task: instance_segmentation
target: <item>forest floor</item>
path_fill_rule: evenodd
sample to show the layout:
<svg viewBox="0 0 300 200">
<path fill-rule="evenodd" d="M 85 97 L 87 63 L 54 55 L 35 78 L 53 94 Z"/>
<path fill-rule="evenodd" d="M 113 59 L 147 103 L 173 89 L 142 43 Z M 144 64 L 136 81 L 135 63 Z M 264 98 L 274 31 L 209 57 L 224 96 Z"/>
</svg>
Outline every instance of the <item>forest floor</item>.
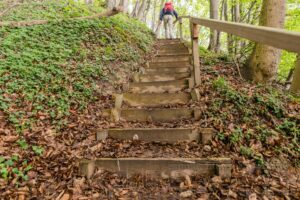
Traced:
<svg viewBox="0 0 300 200">
<path fill-rule="evenodd" d="M 199 120 L 185 120 L 168 123 L 130 123 L 122 121 L 115 123 L 100 116 L 103 110 L 112 107 L 114 101 L 112 94 L 121 92 L 122 84 L 128 82 L 132 73 L 138 71 L 141 66 L 154 55 L 156 45 L 153 46 L 153 34 L 136 21 L 123 16 L 119 16 L 103 20 L 55 23 L 41 26 L 14 29 L 4 28 L 0 29 L 0 35 L 3 39 L 0 51 L 0 199 L 179 199 L 185 197 L 192 199 L 300 199 L 300 104 L 277 85 L 265 86 L 252 84 L 240 78 L 235 65 L 227 61 L 226 56 L 219 56 L 208 53 L 202 58 L 200 94 L 200 101 L 183 105 L 172 105 L 172 107 L 196 107 L 200 109 L 203 117 Z M 119 157 L 228 157 L 232 159 L 233 169 L 231 178 L 223 179 L 217 176 L 208 178 L 200 177 L 187 177 L 183 179 L 153 179 L 140 175 L 126 177 L 99 169 L 89 180 L 79 175 L 78 162 L 81 158 Z M 95 141 L 95 133 L 102 129 L 119 127 L 169 127 L 215 127 L 217 134 L 209 145 L 204 146 L 195 142 L 190 143 L 182 142 L 172 145 L 165 143 L 150 143 L 138 141 L 123 141 L 111 139 L 105 141 Z M 24 10 L 13 13 L 13 19 L 17 20 L 24 15 Z M 79 14 L 78 10 L 70 11 L 68 6 L 67 13 L 71 16 Z M 29 6 L 25 12 L 36 10 Z M 32 15 L 38 19 L 41 15 Z M 91 14 L 86 11 L 85 15 Z"/>
<path fill-rule="evenodd" d="M 104 92 L 98 93 L 97 100 L 89 105 L 83 113 L 76 110 L 72 111 L 65 128 L 58 133 L 52 127 L 44 126 L 23 134 L 24 139 L 29 142 L 43 147 L 42 156 L 33 156 L 34 153 L 20 150 L 16 151 L 16 142 L 21 136 L 11 136 L 6 129 L 1 137 L 1 152 L 7 155 L 14 155 L 18 154 L 19 158 L 27 158 L 33 167 L 27 174 L 29 180 L 16 183 L 16 177 L 7 183 L 2 178 L 0 183 L 1 198 L 28 197 L 34 199 L 106 199 L 177 199 L 186 196 L 193 199 L 300 199 L 299 138 L 299 121 L 300 105 L 278 89 L 250 84 L 238 77 L 235 66 L 218 59 L 210 65 L 205 65 L 206 61 L 202 59 L 203 65 L 201 73 L 202 83 L 199 88 L 201 95 L 200 102 L 195 103 L 200 106 L 205 117 L 199 121 L 178 121 L 170 123 L 129 123 L 125 122 L 113 123 L 101 117 L 101 110 L 112 106 L 113 101 L 112 94 L 118 91 L 120 87 L 101 82 L 98 87 L 107 88 Z M 232 179 L 222 179 L 218 176 L 210 178 L 194 177 L 183 179 L 153 179 L 138 175 L 129 178 L 105 171 L 100 170 L 89 180 L 81 177 L 78 171 L 78 160 L 82 158 L 117 157 L 207 157 L 226 156 L 231 158 L 233 162 L 233 168 Z M 101 142 L 95 141 L 95 134 L 98 130 L 110 127 L 188 127 L 214 127 L 218 133 L 207 149 L 203 151 L 203 146 L 195 142 L 191 143 L 184 142 L 173 145 L 162 143 L 150 143 L 135 141 L 120 141 L 112 139 Z M 129 70 L 122 75 L 124 83 L 130 74 Z"/>
</svg>

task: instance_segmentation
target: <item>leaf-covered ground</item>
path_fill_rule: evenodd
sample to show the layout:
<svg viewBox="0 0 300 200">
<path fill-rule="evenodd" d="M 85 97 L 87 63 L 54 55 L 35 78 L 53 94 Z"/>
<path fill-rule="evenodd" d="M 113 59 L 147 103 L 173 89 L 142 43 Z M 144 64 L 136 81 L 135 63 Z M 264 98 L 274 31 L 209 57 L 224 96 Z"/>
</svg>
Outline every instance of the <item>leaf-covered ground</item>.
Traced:
<svg viewBox="0 0 300 200">
<path fill-rule="evenodd" d="M 201 60 L 204 64 L 201 70 L 202 85 L 199 87 L 201 98 L 199 102 L 182 105 L 172 105 L 172 107 L 192 107 L 202 111 L 201 121 L 188 120 L 165 123 L 129 123 L 122 121 L 115 124 L 101 116 L 102 110 L 113 106 L 112 94 L 119 91 L 122 83 L 128 81 L 131 73 L 143 65 L 145 53 L 151 57 L 152 36 L 146 27 L 135 21 L 124 16 L 117 16 L 108 19 L 71 22 L 67 20 L 59 23 L 54 21 L 46 25 L 14 29 L 4 28 L 0 29 L 0 173 L 0 199 L 22 198 L 43 199 L 175 199 L 185 196 L 190 199 L 300 199 L 300 172 L 299 167 L 300 151 L 299 147 L 300 133 L 300 105 L 287 94 L 279 89 L 250 84 L 239 78 L 236 66 L 225 64 L 226 56 L 219 59 L 211 55 Z M 129 156 L 144 157 L 209 157 L 226 156 L 232 158 L 234 169 L 231 179 L 188 177 L 184 179 L 152 179 L 140 176 L 128 178 L 100 170 L 89 180 L 80 176 L 78 170 L 78 161 L 82 158 L 111 157 L 131 157 Z M 137 141 L 121 141 L 110 139 L 100 142 L 95 141 L 95 132 L 108 127 L 213 127 L 218 131 L 210 145 L 203 146 L 197 143 L 178 143 L 174 145 L 159 143 L 148 143 Z"/>
<path fill-rule="evenodd" d="M 111 107 L 113 90 L 118 91 L 119 86 L 106 93 L 98 93 L 96 102 L 91 102 L 83 112 L 73 110 L 68 119 L 68 123 L 61 131 L 56 131 L 53 126 L 44 126 L 23 135 L 26 141 L 45 147 L 41 156 L 35 156 L 36 152 L 24 151 L 13 152 L 19 154 L 21 158 L 26 158 L 33 168 L 27 172 L 28 180 L 19 182 L 19 188 L 16 188 L 14 179 L 7 182 L 2 182 L 3 197 L 13 197 L 21 195 L 47 199 L 60 198 L 69 196 L 74 199 L 87 198 L 107 198 L 111 199 L 124 198 L 178 198 L 185 195 L 192 199 L 200 198 L 207 199 L 299 199 L 300 178 L 299 173 L 299 120 L 300 106 L 286 94 L 270 87 L 259 86 L 246 83 L 238 77 L 235 66 L 215 62 L 210 66 L 204 66 L 202 72 L 202 84 L 199 88 L 201 95 L 200 102 L 187 105 L 177 105 L 177 107 L 188 106 L 201 109 L 203 118 L 199 121 L 178 121 L 170 123 L 132 123 L 120 122 L 116 124 L 100 116 L 103 108 Z M 79 176 L 78 169 L 78 159 L 83 158 L 106 157 L 132 157 L 172 157 L 176 156 L 185 157 L 206 157 L 227 156 L 232 158 L 234 166 L 232 178 L 223 180 L 218 177 L 208 178 L 197 177 L 182 179 L 151 179 L 147 177 L 137 176 L 128 178 L 100 170 L 89 181 Z M 134 141 L 121 141 L 109 139 L 104 142 L 95 142 L 95 133 L 100 129 L 110 127 L 188 127 L 186 126 L 203 127 L 214 127 L 218 132 L 211 144 L 205 147 L 196 143 L 180 143 L 173 145 L 158 143 L 149 143 Z M 21 145 L 16 142 L 20 136 L 12 136 L 8 134 L 4 138 L 3 146 L 11 153 Z M 29 165 L 25 163 L 23 169 Z"/>
<path fill-rule="evenodd" d="M 85 115 L 88 111 L 88 106 L 102 101 L 106 94 L 118 89 L 119 85 L 128 80 L 129 72 L 136 68 L 143 59 L 145 53 L 151 50 L 153 35 L 142 23 L 123 15 L 102 19 L 71 21 L 66 18 L 70 17 L 88 15 L 96 12 L 91 8 L 79 7 L 77 15 L 73 7 L 63 2 L 59 4 L 44 4 L 38 3 L 26 4 L 4 17 L 7 20 L 17 20 L 30 19 L 33 15 L 40 20 L 46 12 L 50 14 L 45 19 L 53 19 L 49 24 L 16 28 L 0 27 L 0 146 L 0 198 L 11 198 L 7 193 L 10 186 L 15 190 L 33 180 L 31 174 L 40 169 L 36 161 L 41 161 L 47 152 L 51 154 L 49 147 L 52 139 L 43 141 L 45 133 L 51 132 L 52 136 L 58 137 L 67 129 L 74 126 L 72 118 L 80 113 Z M 44 7 L 43 13 L 38 9 L 28 13 L 35 6 Z M 65 21 L 56 21 L 54 16 L 65 17 Z M 67 10 L 69 6 L 74 10 Z M 55 149 L 59 146 L 55 143 Z M 98 7 L 98 11 L 103 9 Z"/>
</svg>

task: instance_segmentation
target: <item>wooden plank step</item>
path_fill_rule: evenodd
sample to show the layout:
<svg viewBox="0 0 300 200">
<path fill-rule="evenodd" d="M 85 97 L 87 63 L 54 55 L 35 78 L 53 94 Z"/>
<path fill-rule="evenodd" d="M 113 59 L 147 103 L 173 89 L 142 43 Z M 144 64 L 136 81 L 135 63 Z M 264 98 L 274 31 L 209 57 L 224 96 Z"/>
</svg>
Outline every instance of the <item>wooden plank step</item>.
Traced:
<svg viewBox="0 0 300 200">
<path fill-rule="evenodd" d="M 189 175 L 190 176 L 200 175 L 210 177 L 216 175 L 223 177 L 231 177 L 231 170 L 232 166 L 230 158 L 102 158 L 94 160 L 80 160 L 79 165 L 80 174 L 87 177 L 87 178 L 91 178 L 94 173 L 96 169 L 106 170 L 114 173 L 118 173 L 123 175 L 129 177 L 136 174 L 142 174 L 150 177 L 171 178 L 175 179 Z"/>
<path fill-rule="evenodd" d="M 185 53 L 189 53 L 189 48 L 188 48 L 184 46 L 179 46 L 175 48 L 171 47 L 167 48 L 169 47 L 161 47 L 157 49 L 157 53 L 160 54 L 172 53 L 175 54 Z"/>
<path fill-rule="evenodd" d="M 188 78 L 191 76 L 189 72 L 185 73 L 168 73 L 156 72 L 158 73 L 144 74 L 135 74 L 134 77 L 133 81 L 136 82 L 151 82 L 162 81 L 166 81 L 179 80 Z"/>
<path fill-rule="evenodd" d="M 175 92 L 180 91 L 186 88 L 188 88 L 188 81 L 184 79 L 184 80 L 167 81 L 153 82 L 139 82 L 135 83 L 135 82 L 129 84 L 128 89 L 128 91 L 126 87 L 124 87 L 124 90 L 129 92 L 136 93 L 158 93 L 171 92 Z"/>
<path fill-rule="evenodd" d="M 156 55 L 157 57 L 168 56 L 191 56 L 191 55 L 188 50 L 184 51 L 158 51 Z"/>
<path fill-rule="evenodd" d="M 201 128 L 197 129 L 187 128 L 136 128 L 134 129 L 115 129 L 101 130 L 96 133 L 96 140 L 104 140 L 108 137 L 121 140 L 139 140 L 149 142 L 162 142 L 173 143 L 186 141 L 187 142 L 196 141 L 205 144 L 209 143 L 214 135 L 215 131 L 213 128 Z"/>
<path fill-rule="evenodd" d="M 171 108 L 173 109 L 167 108 L 168 109 L 160 108 L 155 108 L 153 109 L 121 109 L 120 111 L 119 118 L 123 119 L 127 121 L 136 121 L 145 122 L 150 121 L 163 122 L 167 122 L 184 119 L 193 119 L 193 118 L 198 120 L 200 117 L 197 110 L 195 113 L 194 110 L 185 108 Z"/>
<path fill-rule="evenodd" d="M 190 68 L 188 67 L 162 67 L 158 68 L 146 68 L 145 70 L 145 74 L 151 75 L 149 74 L 165 73 L 170 73 L 174 74 L 179 73 L 185 73 L 190 72 Z"/>
<path fill-rule="evenodd" d="M 153 58 L 152 62 L 159 62 L 163 63 L 168 62 L 166 63 L 173 62 L 182 62 L 186 61 L 189 62 L 190 60 L 190 56 L 188 55 L 180 55 L 170 56 L 166 56 L 160 55 L 162 56 L 157 56 Z"/>
<path fill-rule="evenodd" d="M 176 42 L 181 42 L 180 38 L 175 38 L 173 39 L 157 39 L 157 42 L 160 43 Z"/>
<path fill-rule="evenodd" d="M 164 41 L 166 42 L 161 42 L 155 43 L 160 47 L 174 45 L 183 45 L 185 44 L 180 41 Z"/>
<path fill-rule="evenodd" d="M 151 68 L 155 68 L 170 67 L 190 67 L 191 65 L 189 61 L 177 61 L 175 62 L 149 62 L 149 67 Z"/>
<path fill-rule="evenodd" d="M 155 93 L 144 93 L 140 94 L 132 93 L 127 93 L 123 94 L 123 101 L 129 105 L 134 107 L 141 106 L 153 107 L 165 105 L 174 104 L 184 104 L 188 103 L 191 99 L 191 94 L 187 93 L 161 93 L 163 94 Z"/>
<path fill-rule="evenodd" d="M 180 49 L 185 48 L 187 47 L 183 44 L 185 43 L 180 43 L 176 42 L 174 43 L 162 43 L 157 45 L 159 45 L 158 48 L 160 50 L 175 49 Z"/>
</svg>

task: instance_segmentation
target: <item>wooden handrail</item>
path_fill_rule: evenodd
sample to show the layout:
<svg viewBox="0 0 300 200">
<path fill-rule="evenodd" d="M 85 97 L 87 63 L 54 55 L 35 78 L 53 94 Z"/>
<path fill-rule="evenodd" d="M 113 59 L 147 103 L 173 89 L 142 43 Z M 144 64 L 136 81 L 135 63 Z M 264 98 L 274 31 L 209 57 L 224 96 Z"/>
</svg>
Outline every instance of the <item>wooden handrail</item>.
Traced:
<svg viewBox="0 0 300 200">
<path fill-rule="evenodd" d="M 182 18 L 189 18 L 190 24 L 191 35 L 192 53 L 193 54 L 192 58 L 193 70 L 192 79 L 194 83 L 193 86 L 197 86 L 201 83 L 199 73 L 200 75 L 199 54 L 199 50 L 198 37 L 200 25 L 216 30 L 232 34 L 249 40 L 264 44 L 289 51 L 293 52 L 298 53 L 298 58 L 300 58 L 300 33 L 276 28 L 261 26 L 250 25 L 241 23 L 230 22 L 218 20 L 192 17 L 183 16 L 174 22 L 175 23 L 179 20 L 180 39 L 183 39 L 182 32 Z M 300 96 L 300 87 L 294 82 L 292 84 L 291 91 L 296 94 Z M 298 60 L 294 74 L 294 78 L 300 78 L 300 61 Z"/>
<path fill-rule="evenodd" d="M 281 29 L 261 26 L 250 25 L 241 23 L 229 22 L 217 20 L 191 17 L 191 23 L 204 26 L 220 31 L 232 34 L 249 40 L 268 45 L 281 49 L 297 53 L 300 53 L 300 33 L 285 30 Z"/>
</svg>

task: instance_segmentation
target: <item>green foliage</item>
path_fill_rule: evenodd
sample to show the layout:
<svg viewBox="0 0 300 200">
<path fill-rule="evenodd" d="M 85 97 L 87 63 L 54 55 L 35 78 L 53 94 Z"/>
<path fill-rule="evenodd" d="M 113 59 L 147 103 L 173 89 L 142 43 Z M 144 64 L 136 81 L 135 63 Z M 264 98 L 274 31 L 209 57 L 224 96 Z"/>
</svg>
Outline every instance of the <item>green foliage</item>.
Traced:
<svg viewBox="0 0 300 200">
<path fill-rule="evenodd" d="M 0 178 L 2 178 L 5 180 L 9 180 L 14 178 L 17 181 L 14 183 L 18 184 L 20 180 L 21 181 L 25 181 L 29 179 L 28 178 L 27 174 L 32 168 L 32 166 L 27 163 L 27 160 L 19 160 L 18 156 L 13 156 L 10 158 L 5 158 L 0 156 Z"/>
<path fill-rule="evenodd" d="M 280 65 L 278 71 L 278 77 L 280 81 L 285 81 L 287 78 L 290 72 L 290 70 L 295 68 L 297 54 L 295 53 L 291 53 L 286 51 L 282 51 L 282 53 Z"/>
<path fill-rule="evenodd" d="M 66 18 L 78 17 L 83 16 L 88 16 L 97 13 L 101 13 L 104 9 L 96 5 L 92 6 L 93 5 L 88 5 L 84 3 L 76 2 L 72 0 L 62 0 L 58 1 L 54 0 L 47 0 L 49 1 L 38 2 L 24 3 L 21 5 L 14 7 L 12 10 L 2 17 L 2 21 L 11 21 L 34 20 L 41 20 L 39 19 L 56 20 Z"/>
<path fill-rule="evenodd" d="M 299 5 L 300 1 L 298 0 L 288 0 L 287 5 L 287 14 L 285 22 L 285 29 L 299 32 L 300 30 L 300 12 Z M 281 58 L 281 60 L 278 71 L 279 79 L 279 80 L 284 81 L 285 81 L 291 69 L 295 67 L 296 58 L 296 54 L 291 52 L 283 51 Z"/>
<path fill-rule="evenodd" d="M 281 101 L 278 97 L 278 94 L 272 93 L 270 93 L 266 95 L 262 95 L 258 93 L 257 92 L 254 96 L 254 100 L 258 103 L 265 107 L 270 111 L 272 112 L 279 118 L 283 116 L 283 106 L 282 99 Z"/>
<path fill-rule="evenodd" d="M 299 124 L 298 126 L 296 122 L 285 119 L 277 128 L 285 133 L 286 135 L 291 136 L 295 139 L 292 140 L 296 143 L 298 143 L 300 140 L 300 129 Z"/>
<path fill-rule="evenodd" d="M 32 149 L 36 155 L 41 156 L 43 154 L 44 150 L 42 147 L 38 146 L 32 146 Z"/>
<path fill-rule="evenodd" d="M 125 16 L 117 16 L 112 18 L 103 19 L 55 22 L 53 22 L 43 25 L 29 27 L 15 28 L 0 28 L 0 35 L 2 39 L 2 44 L 0 48 L 1 55 L 0 66 L 0 84 L 3 86 L 0 91 L 4 95 L 0 99 L 0 108 L 8 114 L 9 120 L 17 129 L 20 132 L 30 127 L 33 121 L 37 119 L 40 113 L 47 117 L 52 119 L 53 123 L 58 123 L 65 116 L 69 115 L 69 111 L 72 106 L 80 108 L 84 108 L 89 102 L 93 100 L 93 93 L 95 89 L 96 81 L 105 78 L 103 74 L 103 67 L 105 63 L 117 60 L 125 62 L 130 61 L 134 61 L 138 59 L 141 51 L 148 51 L 152 40 L 152 36 L 149 30 L 142 24 Z M 28 105 L 31 105 L 31 115 L 29 116 L 24 113 L 28 109 Z"/>
<path fill-rule="evenodd" d="M 253 154 L 254 154 L 252 149 L 244 146 L 241 146 L 240 149 L 240 154 L 249 158 L 252 158 Z"/>
<path fill-rule="evenodd" d="M 230 59 L 227 54 L 222 53 L 218 53 L 212 52 L 201 46 L 199 48 L 199 54 L 200 54 L 202 59 L 203 59 L 205 65 L 213 65 L 217 63 L 224 62 L 226 62 L 230 60 Z"/>
<path fill-rule="evenodd" d="M 242 140 L 243 136 L 243 130 L 240 128 L 236 128 L 238 129 L 233 130 L 232 134 L 229 136 L 229 140 L 231 144 L 234 144 L 238 143 Z"/>
<path fill-rule="evenodd" d="M 240 93 L 228 85 L 226 81 L 223 77 L 219 77 L 219 78 L 213 81 L 213 87 L 223 95 L 226 99 L 226 100 L 231 102 L 235 104 L 239 107 L 246 103 L 246 96 L 241 93 Z"/>
<path fill-rule="evenodd" d="M 17 145 L 18 143 L 19 145 L 21 148 L 21 149 L 25 150 L 28 149 L 29 145 L 27 144 L 26 140 L 22 139 L 20 139 L 17 141 Z"/>
</svg>

